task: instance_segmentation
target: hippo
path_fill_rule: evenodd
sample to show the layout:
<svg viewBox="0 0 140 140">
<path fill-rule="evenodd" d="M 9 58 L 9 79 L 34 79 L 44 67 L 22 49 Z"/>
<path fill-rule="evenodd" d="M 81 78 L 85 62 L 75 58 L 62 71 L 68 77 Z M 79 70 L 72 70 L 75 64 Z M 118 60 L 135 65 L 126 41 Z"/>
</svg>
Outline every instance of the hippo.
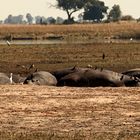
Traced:
<svg viewBox="0 0 140 140">
<path fill-rule="evenodd" d="M 122 74 L 123 74 L 135 77 L 140 78 L 140 68 L 134 68 L 136 69 L 132 69 L 122 72 Z"/>
<path fill-rule="evenodd" d="M 11 84 L 12 82 L 8 76 L 8 75 L 4 73 L 0 73 L 0 83 L 1 85 L 6 84 Z"/>
<path fill-rule="evenodd" d="M 98 69 L 86 69 L 88 70 L 78 71 L 74 72 L 67 75 L 63 77 L 59 80 L 57 85 L 60 86 L 68 86 L 85 87 L 96 87 L 100 86 L 107 87 L 112 87 L 129 86 L 139 86 L 138 81 L 137 81 L 132 77 L 122 74 L 108 70 Z"/>
<path fill-rule="evenodd" d="M 26 77 L 23 77 L 18 74 L 13 74 L 12 77 L 13 83 L 18 84 L 23 84 L 24 80 L 25 82 Z"/>
<path fill-rule="evenodd" d="M 44 71 L 39 71 L 35 72 L 31 74 L 28 76 L 27 77 L 24 82 L 24 84 L 28 84 L 41 85 L 55 86 L 57 84 L 57 80 L 51 73 Z"/>
<path fill-rule="evenodd" d="M 63 77 L 69 74 L 77 71 L 77 67 L 75 66 L 71 68 L 67 68 L 54 71 L 50 72 L 50 73 L 56 77 L 57 81 L 58 81 Z"/>
<path fill-rule="evenodd" d="M 75 66 L 74 67 L 62 69 L 50 72 L 50 73 L 56 77 L 57 81 L 58 81 L 63 77 L 71 73 L 72 73 L 80 71 L 84 71 L 89 69 L 91 68 L 82 68 Z"/>
</svg>

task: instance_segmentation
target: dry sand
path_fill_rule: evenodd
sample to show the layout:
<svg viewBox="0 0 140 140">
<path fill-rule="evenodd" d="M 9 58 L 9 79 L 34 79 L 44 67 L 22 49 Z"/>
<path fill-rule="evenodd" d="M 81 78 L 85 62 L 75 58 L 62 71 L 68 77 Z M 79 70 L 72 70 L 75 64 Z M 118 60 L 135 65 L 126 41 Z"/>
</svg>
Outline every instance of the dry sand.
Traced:
<svg viewBox="0 0 140 140">
<path fill-rule="evenodd" d="M 0 138 L 3 139 L 20 139 L 42 139 L 62 139 L 115 139 L 128 140 L 133 139 L 140 140 L 140 88 L 102 88 L 104 87 L 97 88 L 83 88 L 61 87 L 35 86 L 15 85 L 7 86 L 0 86 Z"/>
</svg>

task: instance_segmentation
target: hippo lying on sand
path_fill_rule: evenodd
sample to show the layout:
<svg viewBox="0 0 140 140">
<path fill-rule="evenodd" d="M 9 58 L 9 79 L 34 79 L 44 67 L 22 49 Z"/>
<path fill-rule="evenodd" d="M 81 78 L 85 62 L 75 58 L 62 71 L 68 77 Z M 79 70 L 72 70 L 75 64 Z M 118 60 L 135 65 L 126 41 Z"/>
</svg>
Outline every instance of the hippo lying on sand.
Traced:
<svg viewBox="0 0 140 140">
<path fill-rule="evenodd" d="M 57 84 L 57 80 L 56 79 L 51 73 L 44 71 L 37 71 L 39 72 L 35 72 L 31 74 L 25 79 L 24 84 L 31 84 L 40 85 L 44 85 L 55 86 Z"/>
<path fill-rule="evenodd" d="M 22 77 L 18 74 L 14 74 L 13 73 L 12 78 L 13 83 L 17 84 L 21 84 L 25 81 L 26 77 Z"/>
<path fill-rule="evenodd" d="M 69 74 L 77 71 L 77 67 L 73 67 L 71 68 L 67 68 L 54 71 L 51 72 L 51 74 L 55 76 L 58 81 L 63 77 Z"/>
<path fill-rule="evenodd" d="M 0 73 L 0 82 L 1 86 L 3 84 L 11 84 L 12 82 L 10 79 L 10 77 L 7 77 L 9 76 L 4 73 Z"/>
<path fill-rule="evenodd" d="M 84 71 L 89 69 L 91 68 L 82 68 L 75 66 L 71 68 L 59 69 L 61 70 L 52 71 L 51 74 L 55 76 L 58 82 L 62 77 L 63 77 L 71 73 L 82 71 Z"/>
<path fill-rule="evenodd" d="M 72 73 L 69 74 L 63 77 L 59 80 L 57 85 L 60 86 L 69 86 L 90 87 L 96 87 L 101 86 L 105 87 L 109 86 L 113 87 L 128 86 L 139 86 L 138 81 L 137 81 L 132 77 L 115 72 L 107 70 L 103 70 L 95 69 L 97 70 L 92 69 L 88 69 L 88 70 L 79 71 Z"/>
<path fill-rule="evenodd" d="M 140 68 L 135 68 L 137 69 L 131 69 L 124 72 L 121 73 L 127 75 L 140 78 Z"/>
</svg>

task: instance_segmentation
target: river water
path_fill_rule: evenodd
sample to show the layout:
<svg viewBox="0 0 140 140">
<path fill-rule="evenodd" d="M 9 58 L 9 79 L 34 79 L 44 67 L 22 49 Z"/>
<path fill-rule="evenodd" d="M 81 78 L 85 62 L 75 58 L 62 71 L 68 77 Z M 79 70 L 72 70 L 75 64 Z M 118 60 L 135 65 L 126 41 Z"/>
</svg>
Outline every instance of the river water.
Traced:
<svg viewBox="0 0 140 140">
<path fill-rule="evenodd" d="M 130 40 L 124 39 L 126 40 L 122 39 L 114 39 L 110 40 L 104 39 L 96 40 L 98 39 L 94 40 L 93 39 L 91 40 L 86 40 L 88 41 L 82 40 L 67 40 L 69 41 L 62 40 L 13 40 L 9 43 L 12 45 L 41 45 L 45 44 L 43 45 L 48 44 L 85 44 L 100 43 L 140 43 L 140 40 Z M 0 40 L 0 45 L 7 45 L 7 42 L 3 40 Z"/>
</svg>

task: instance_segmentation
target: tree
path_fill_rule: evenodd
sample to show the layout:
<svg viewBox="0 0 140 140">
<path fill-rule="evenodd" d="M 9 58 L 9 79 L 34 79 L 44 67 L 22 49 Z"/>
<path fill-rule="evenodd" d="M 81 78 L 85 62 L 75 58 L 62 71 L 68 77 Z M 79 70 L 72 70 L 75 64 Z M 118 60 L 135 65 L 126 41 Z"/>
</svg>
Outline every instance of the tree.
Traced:
<svg viewBox="0 0 140 140">
<path fill-rule="evenodd" d="M 12 23 L 12 18 L 14 17 L 10 14 L 7 19 L 7 23 Z"/>
<path fill-rule="evenodd" d="M 56 7 L 65 11 L 66 11 L 68 18 L 67 20 L 69 24 L 70 23 L 74 21 L 73 20 L 72 14 L 78 11 L 84 7 L 85 3 L 87 0 L 56 0 L 57 2 L 57 3 Z"/>
<path fill-rule="evenodd" d="M 35 19 L 35 23 L 38 24 L 42 24 L 42 17 L 40 16 L 36 16 Z"/>
<path fill-rule="evenodd" d="M 15 16 L 15 23 L 22 24 L 23 22 L 23 15 L 17 15 L 19 16 Z"/>
<path fill-rule="evenodd" d="M 131 15 L 125 15 L 121 17 L 121 20 L 126 21 L 130 21 L 135 20 Z"/>
<path fill-rule="evenodd" d="M 22 24 L 23 22 L 23 15 L 14 16 L 10 15 L 9 14 L 8 19 L 7 17 L 4 21 L 4 23 L 13 24 Z"/>
<path fill-rule="evenodd" d="M 136 19 L 138 21 L 136 22 L 140 22 L 140 18 Z"/>
<path fill-rule="evenodd" d="M 64 21 L 64 19 L 60 17 L 57 17 L 56 20 L 56 24 L 62 24 Z"/>
<path fill-rule="evenodd" d="M 84 13 L 83 18 L 85 20 L 93 20 L 94 21 L 101 22 L 101 21 L 104 17 L 106 13 L 107 15 L 107 10 L 108 8 L 103 1 L 96 0 L 92 0 L 88 2 L 84 9 Z"/>
<path fill-rule="evenodd" d="M 30 24 L 34 23 L 33 22 L 33 18 L 31 14 L 29 13 L 26 14 L 27 22 Z"/>
<path fill-rule="evenodd" d="M 108 15 L 108 20 L 111 21 L 119 21 L 121 18 L 121 13 L 122 13 L 120 9 L 120 6 L 118 5 L 114 5 L 110 11 Z"/>
<path fill-rule="evenodd" d="M 47 18 L 46 18 L 43 16 L 36 16 L 35 19 L 35 23 L 38 24 L 49 24 L 47 22 Z"/>
<path fill-rule="evenodd" d="M 80 13 L 78 16 L 78 20 L 79 22 L 83 22 L 83 13 Z"/>
<path fill-rule="evenodd" d="M 46 20 L 47 24 L 55 24 L 56 23 L 56 19 L 52 17 L 48 17 Z"/>
</svg>

